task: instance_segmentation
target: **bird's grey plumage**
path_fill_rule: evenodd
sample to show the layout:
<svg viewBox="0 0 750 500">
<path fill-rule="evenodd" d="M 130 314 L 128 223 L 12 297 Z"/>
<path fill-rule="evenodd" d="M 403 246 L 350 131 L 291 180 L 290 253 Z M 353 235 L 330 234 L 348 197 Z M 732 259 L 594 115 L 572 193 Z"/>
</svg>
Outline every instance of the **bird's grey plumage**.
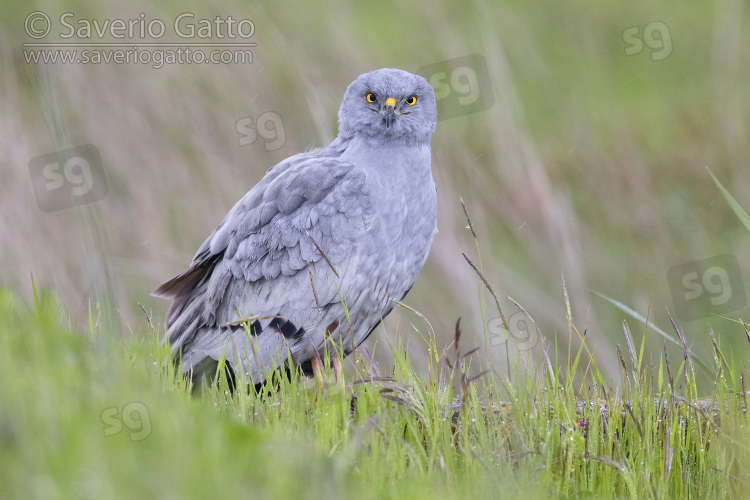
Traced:
<svg viewBox="0 0 750 500">
<path fill-rule="evenodd" d="M 436 124 L 436 110 L 433 90 L 424 78 L 396 69 L 383 69 L 363 74 L 347 88 L 339 113 L 339 136 L 327 147 L 290 157 L 272 168 L 232 209 L 198 251 L 187 271 L 162 285 L 154 294 L 175 299 L 167 314 L 168 337 L 175 355 L 181 353 L 185 372 L 206 358 L 218 359 L 224 354 L 232 364 L 242 363 L 254 382 L 262 382 L 268 370 L 285 362 L 289 352 L 295 365 L 307 362 L 317 351 L 322 355 L 327 339 L 343 347 L 346 355 L 359 345 L 410 289 L 427 258 L 436 226 L 436 191 L 430 168 L 430 139 Z M 250 337 L 237 322 L 238 316 L 260 318 L 250 323 Z"/>
</svg>

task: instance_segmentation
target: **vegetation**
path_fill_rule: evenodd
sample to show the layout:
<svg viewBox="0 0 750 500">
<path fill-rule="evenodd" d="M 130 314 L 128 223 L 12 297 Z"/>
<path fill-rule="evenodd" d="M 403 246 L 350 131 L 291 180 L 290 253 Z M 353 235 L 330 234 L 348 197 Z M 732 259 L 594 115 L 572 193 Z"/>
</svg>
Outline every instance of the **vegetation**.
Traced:
<svg viewBox="0 0 750 500">
<path fill-rule="evenodd" d="M 731 353 L 722 352 L 720 337 L 715 337 L 713 365 L 714 391 L 699 398 L 688 345 L 684 357 L 650 356 L 643 350 L 647 328 L 634 338 L 625 329 L 625 353 L 619 352 L 622 376 L 615 386 L 605 384 L 585 337 L 571 321 L 568 334 L 580 337 L 582 347 L 576 352 L 559 352 L 555 336 L 533 363 L 516 356 L 510 376 L 481 370 L 480 353 L 464 351 L 457 323 L 453 345 L 438 349 L 427 326 L 423 348 L 429 355 L 429 378 L 416 375 L 403 344 L 393 344 L 394 371 L 383 374 L 365 351 L 358 351 L 355 366 L 345 376 L 345 389 L 327 372 L 325 387 L 309 381 L 276 377 L 276 388 L 261 393 L 237 391 L 232 397 L 221 384 L 208 384 L 191 397 L 188 382 L 175 376 L 167 347 L 158 345 L 159 332 L 149 327 L 140 339 L 123 342 L 107 336 L 94 312 L 88 319 L 88 336 L 74 331 L 61 320 L 61 311 L 49 294 L 42 291 L 31 308 L 6 289 L 0 292 L 3 331 L 0 342 L 0 498 L 56 498 L 215 497 L 288 498 L 517 498 L 521 495 L 558 498 L 745 498 L 750 484 L 750 441 L 747 430 L 745 374 Z"/>
</svg>

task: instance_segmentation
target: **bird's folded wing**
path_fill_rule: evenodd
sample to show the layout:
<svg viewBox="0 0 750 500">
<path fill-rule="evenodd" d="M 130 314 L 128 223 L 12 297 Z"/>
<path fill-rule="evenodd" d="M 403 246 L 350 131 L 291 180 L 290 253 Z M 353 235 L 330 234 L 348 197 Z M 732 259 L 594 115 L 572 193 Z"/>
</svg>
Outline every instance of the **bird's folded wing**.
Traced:
<svg viewBox="0 0 750 500">
<path fill-rule="evenodd" d="M 364 173 L 353 165 L 338 158 L 303 154 L 290 158 L 275 167 L 234 206 L 219 226 L 199 249 L 189 269 L 161 286 L 154 294 L 175 297 L 167 316 L 167 326 L 181 326 L 176 330 L 183 330 L 190 325 L 220 325 L 238 319 L 237 312 L 243 315 L 296 315 L 305 310 L 314 313 L 319 306 L 338 300 L 339 282 L 345 275 L 356 272 L 357 260 L 362 258 L 362 245 L 373 218 L 373 208 Z M 185 342 L 185 331 L 170 331 L 171 342 Z M 315 295 L 308 266 L 314 271 Z"/>
</svg>

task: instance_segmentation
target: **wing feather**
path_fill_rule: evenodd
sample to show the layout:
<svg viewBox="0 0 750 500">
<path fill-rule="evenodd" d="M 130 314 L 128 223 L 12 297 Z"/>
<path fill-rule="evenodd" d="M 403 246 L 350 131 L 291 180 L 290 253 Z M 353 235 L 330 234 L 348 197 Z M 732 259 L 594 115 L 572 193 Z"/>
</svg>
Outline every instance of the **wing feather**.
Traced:
<svg viewBox="0 0 750 500">
<path fill-rule="evenodd" d="M 198 250 L 189 269 L 161 286 L 155 294 L 176 297 L 166 317 L 173 350 L 181 349 L 185 370 L 205 356 L 219 357 L 228 346 L 238 354 L 256 377 L 262 371 L 257 362 L 267 366 L 284 361 L 288 346 L 293 356 L 305 357 L 322 343 L 325 325 L 344 316 L 338 293 L 351 294 L 346 285 L 354 274 L 374 216 L 373 206 L 364 171 L 339 158 L 302 154 L 290 158 L 275 167 L 233 207 L 219 226 Z M 248 352 L 248 338 L 242 329 L 226 327 L 227 323 L 237 320 L 237 311 L 245 317 L 267 317 L 260 321 L 260 334 L 252 337 L 255 344 Z M 341 275 L 339 282 L 315 242 Z M 308 266 L 313 272 L 317 301 L 312 288 Z"/>
</svg>

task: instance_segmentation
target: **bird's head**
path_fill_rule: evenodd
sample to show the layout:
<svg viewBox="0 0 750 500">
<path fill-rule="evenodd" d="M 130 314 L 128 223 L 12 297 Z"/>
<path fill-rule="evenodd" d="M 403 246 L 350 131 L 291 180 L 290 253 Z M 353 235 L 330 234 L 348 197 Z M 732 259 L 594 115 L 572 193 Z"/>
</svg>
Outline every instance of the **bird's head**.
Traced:
<svg viewBox="0 0 750 500">
<path fill-rule="evenodd" d="M 434 91 L 428 82 L 420 76 L 396 69 L 387 68 L 369 72 L 359 76 L 347 89 L 339 113 L 339 135 L 343 137 L 352 137 L 356 135 L 363 135 L 368 137 L 412 141 L 428 143 L 436 125 L 437 115 Z"/>
</svg>

